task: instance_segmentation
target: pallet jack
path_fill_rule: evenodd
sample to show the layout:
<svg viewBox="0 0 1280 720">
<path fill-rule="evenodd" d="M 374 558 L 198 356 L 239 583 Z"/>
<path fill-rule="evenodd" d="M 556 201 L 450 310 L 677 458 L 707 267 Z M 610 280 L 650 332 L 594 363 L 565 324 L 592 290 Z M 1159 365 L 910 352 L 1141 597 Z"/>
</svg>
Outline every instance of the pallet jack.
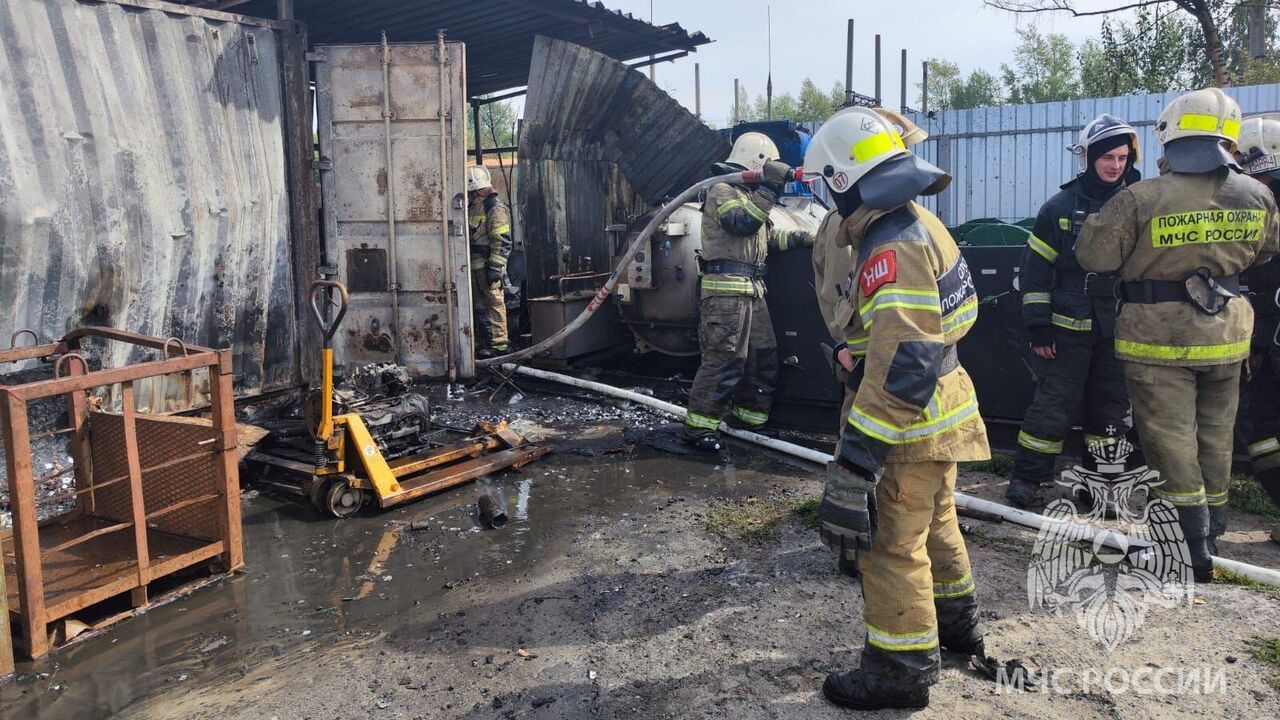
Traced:
<svg viewBox="0 0 1280 720">
<path fill-rule="evenodd" d="M 310 298 L 312 310 L 323 337 L 321 386 L 308 399 L 301 425 L 296 420 L 274 428 L 261 445 L 245 457 L 263 487 L 310 499 L 315 508 L 337 518 L 349 517 L 369 501 L 384 509 L 453 487 L 486 474 L 510 467 L 519 468 L 552 451 L 550 446 L 530 444 L 504 422 L 480 423 L 468 433 L 431 424 L 426 399 L 416 393 L 342 401 L 348 411 L 335 415 L 332 341 L 350 303 L 347 288 L 338 280 L 320 279 L 313 281 Z M 449 433 L 466 435 L 449 443 L 438 441 Z"/>
</svg>

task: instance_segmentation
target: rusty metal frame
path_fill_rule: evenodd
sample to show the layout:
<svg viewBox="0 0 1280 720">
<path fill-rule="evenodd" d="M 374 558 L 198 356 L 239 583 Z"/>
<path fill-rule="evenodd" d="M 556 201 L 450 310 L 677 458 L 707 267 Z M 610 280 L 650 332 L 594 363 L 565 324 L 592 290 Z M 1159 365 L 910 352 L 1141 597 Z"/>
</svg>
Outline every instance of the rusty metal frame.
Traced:
<svg viewBox="0 0 1280 720">
<path fill-rule="evenodd" d="M 18 643 L 33 659 L 49 651 L 48 624 L 113 596 L 129 592 L 135 609 L 148 605 L 147 585 L 155 579 L 219 556 L 226 572 L 243 568 L 236 430 L 233 404 L 231 351 L 186 345 L 184 354 L 168 358 L 166 349 L 173 341 L 107 328 L 77 329 L 57 342 L 0 351 L 0 365 L 39 358 L 68 366 L 69 375 L 0 388 L 0 430 L 3 434 L 13 519 L 14 570 L 17 605 L 10 608 L 22 622 Z M 213 491 L 159 508 L 145 508 L 143 492 L 147 474 L 169 463 L 142 468 L 132 385 L 137 380 L 207 368 L 210 378 L 213 439 L 199 457 L 213 455 Z M 53 520 L 81 520 L 88 531 L 60 541 L 49 531 L 42 545 L 42 530 L 50 530 L 50 522 L 37 523 L 35 485 L 28 412 L 29 402 L 62 396 L 67 398 L 77 502 L 76 509 Z M 108 533 L 133 528 L 133 542 L 114 545 L 124 554 L 119 559 L 128 569 L 79 592 L 66 592 L 55 602 L 47 603 L 43 557 Z M 95 483 L 91 459 L 88 390 L 120 385 L 127 474 Z M 213 542 L 185 537 L 198 547 L 153 558 L 147 532 L 157 519 L 198 502 L 214 502 L 218 537 Z M 153 349 L 163 359 L 92 371 L 81 363 L 61 363 L 62 359 L 74 356 L 88 337 Z M 98 493 L 109 484 L 126 483 L 132 509 L 127 522 L 95 516 Z"/>
</svg>

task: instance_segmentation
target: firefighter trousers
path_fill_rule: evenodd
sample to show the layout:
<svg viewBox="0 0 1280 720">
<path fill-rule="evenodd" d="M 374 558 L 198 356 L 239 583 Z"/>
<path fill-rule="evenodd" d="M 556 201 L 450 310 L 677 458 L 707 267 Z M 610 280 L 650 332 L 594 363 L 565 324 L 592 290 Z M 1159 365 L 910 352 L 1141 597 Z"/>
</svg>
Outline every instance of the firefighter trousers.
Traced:
<svg viewBox="0 0 1280 720">
<path fill-rule="evenodd" d="M 685 431 L 691 437 L 715 432 L 730 405 L 737 425 L 760 428 L 768 421 L 778 374 L 778 348 L 765 299 L 744 295 L 711 295 L 702 297 L 700 304 L 699 340 L 701 348 L 701 362 L 690 391 Z"/>
<path fill-rule="evenodd" d="M 476 331 L 477 348 L 487 348 L 504 352 L 509 346 L 508 340 L 505 296 L 501 279 L 497 282 L 491 283 L 487 282 L 485 269 L 472 269 L 471 277 L 473 312 L 474 323 Z"/>
<path fill-rule="evenodd" d="M 1233 443 L 1233 431 L 1238 405 L 1241 364 L 1183 367 L 1126 362 L 1125 371 L 1140 440 L 1149 466 L 1160 473 L 1161 483 L 1152 489 L 1153 494 L 1180 508 L 1209 506 L 1210 513 L 1216 515 L 1215 508 L 1224 509 L 1227 502 Z"/>
<path fill-rule="evenodd" d="M 1280 404 L 1280 355 L 1272 350 L 1255 350 L 1250 359 L 1248 378 L 1242 382 L 1240 397 L 1240 422 L 1237 431 L 1248 451 L 1252 473 L 1256 476 L 1264 472 L 1280 469 L 1280 412 L 1276 411 Z"/>
<path fill-rule="evenodd" d="M 862 653 L 862 669 L 871 689 L 893 692 L 932 685 L 939 675 L 939 646 L 960 652 L 973 649 L 981 638 L 975 590 L 968 554 L 959 528 L 954 498 L 957 467 L 955 462 L 889 462 L 877 486 L 878 528 L 870 551 L 858 555 L 865 609 L 866 644 Z"/>
<path fill-rule="evenodd" d="M 1033 400 L 1026 413 L 1019 433 L 1013 473 L 1014 477 L 1039 484 L 1052 483 L 1056 458 L 1062 453 L 1065 440 L 1076 418 L 1082 418 L 1086 444 L 1123 437 L 1131 427 L 1131 416 L 1123 365 L 1115 356 L 1113 338 L 1104 338 L 1096 330 L 1089 332 L 1063 331 L 1055 334 L 1055 358 L 1049 361 L 1033 355 L 1032 361 L 1039 378 Z"/>
</svg>

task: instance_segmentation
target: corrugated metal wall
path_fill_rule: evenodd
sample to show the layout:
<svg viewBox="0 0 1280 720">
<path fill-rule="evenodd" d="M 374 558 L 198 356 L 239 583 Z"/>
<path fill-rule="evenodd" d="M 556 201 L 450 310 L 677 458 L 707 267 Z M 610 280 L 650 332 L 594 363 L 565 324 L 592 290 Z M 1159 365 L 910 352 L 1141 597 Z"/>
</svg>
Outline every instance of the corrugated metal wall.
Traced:
<svg viewBox="0 0 1280 720">
<path fill-rule="evenodd" d="M 938 112 L 933 119 L 917 114 L 911 119 L 929 131 L 931 137 L 915 150 L 923 157 L 951 173 L 955 179 L 948 190 L 925 203 L 949 226 L 980 218 L 996 218 L 1013 221 L 1036 215 L 1041 204 L 1078 171 L 1075 158 L 1065 148 L 1076 141 L 1080 127 L 1098 115 L 1107 112 L 1130 122 L 1141 134 L 1142 163 L 1140 167 L 1145 178 L 1155 176 L 1160 149 L 1153 136 L 1154 125 L 1166 104 L 1182 93 L 1170 93 Z M 1280 84 L 1226 88 L 1226 92 L 1238 101 L 1246 115 L 1280 110 Z"/>
<path fill-rule="evenodd" d="M 109 4 L 89 4 L 68 0 L 2 0 L 0 10 L 0 344 L 17 328 L 31 327 L 48 339 L 84 324 L 100 324 L 158 336 L 174 336 L 211 347 L 234 347 L 238 394 L 285 386 L 297 382 L 294 301 L 288 232 L 288 209 L 277 40 L 270 29 Z"/>
<path fill-rule="evenodd" d="M 612 58 L 568 42 L 538 36 L 535 43 L 520 143 L 521 206 L 522 234 L 527 255 L 531 293 L 540 295 L 554 289 L 549 276 L 580 270 L 589 256 L 594 271 L 609 271 L 610 251 L 606 226 L 632 220 L 665 197 L 680 191 L 708 176 L 711 163 L 727 158 L 730 145 L 641 73 Z"/>
</svg>

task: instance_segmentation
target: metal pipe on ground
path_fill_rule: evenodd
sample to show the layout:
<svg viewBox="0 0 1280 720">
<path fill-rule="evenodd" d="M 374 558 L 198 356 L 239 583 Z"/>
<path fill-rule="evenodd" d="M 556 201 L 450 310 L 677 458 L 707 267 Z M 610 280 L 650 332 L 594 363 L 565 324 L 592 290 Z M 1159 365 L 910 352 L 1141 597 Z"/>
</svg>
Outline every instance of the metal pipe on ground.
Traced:
<svg viewBox="0 0 1280 720">
<path fill-rule="evenodd" d="M 502 367 L 506 371 L 542 380 L 561 383 L 633 402 L 683 420 L 687 411 L 681 406 L 639 393 L 558 373 L 509 364 Z M 1010 507 L 956 491 L 955 500 L 957 507 L 993 514 L 1013 523 L 1040 531 L 1048 526 L 1061 527 L 1062 521 Z M 721 425 L 720 431 L 732 437 L 824 466 L 832 459 L 831 453 L 808 448 L 774 438 Z M 1280 571 L 1219 557 L 1213 557 L 1214 565 L 1263 584 L 1280 588 Z M 1120 533 L 1114 530 L 1089 526 L 1075 526 L 1091 543 L 1097 538 L 1110 547 L 1121 549 L 1151 546 L 1148 539 Z"/>
</svg>

